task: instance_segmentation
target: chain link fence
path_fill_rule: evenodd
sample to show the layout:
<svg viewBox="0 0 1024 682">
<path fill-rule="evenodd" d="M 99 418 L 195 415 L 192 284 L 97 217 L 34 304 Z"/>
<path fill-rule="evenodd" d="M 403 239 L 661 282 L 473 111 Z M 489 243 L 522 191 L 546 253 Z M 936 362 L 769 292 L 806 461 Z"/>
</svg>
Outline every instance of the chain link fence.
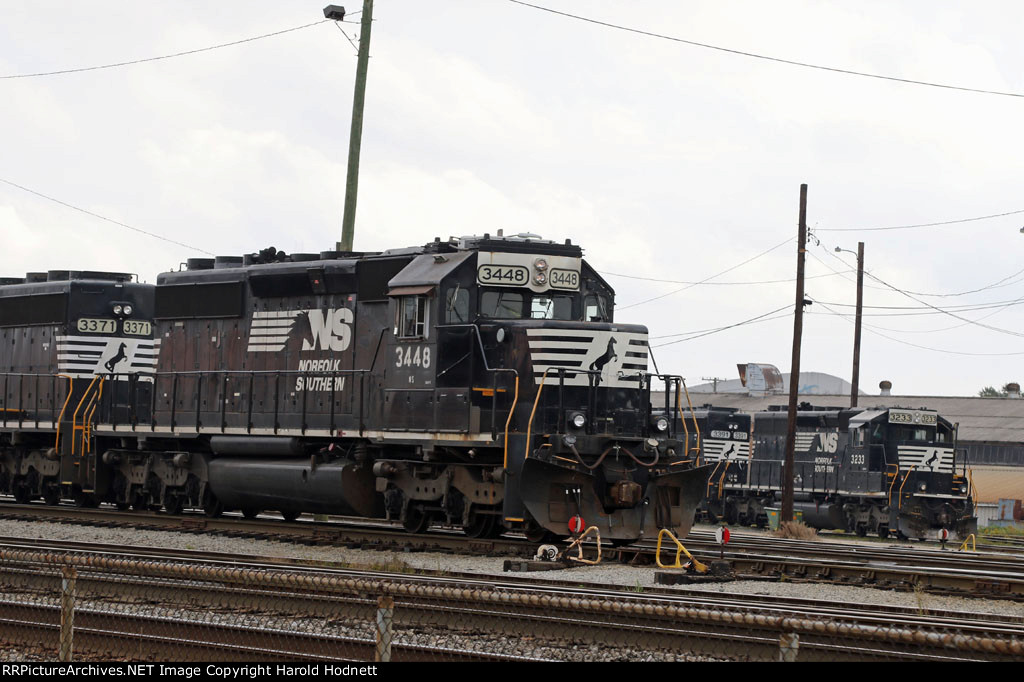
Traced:
<svg viewBox="0 0 1024 682">
<path fill-rule="evenodd" d="M 699 601 L 660 592 L 610 595 L 570 586 L 513 588 L 418 576 L 381 577 L 314 569 L 256 569 L 122 559 L 88 554 L 64 554 L 0 549 L 0 656 L 9 660 L 258 663 L 284 661 L 312 663 L 390 661 L 697 661 L 1024 660 L 1024 641 L 1008 620 L 1003 629 L 930 624 L 924 616 L 902 622 L 897 616 L 825 617 L 768 607 L 730 606 L 711 595 Z"/>
</svg>

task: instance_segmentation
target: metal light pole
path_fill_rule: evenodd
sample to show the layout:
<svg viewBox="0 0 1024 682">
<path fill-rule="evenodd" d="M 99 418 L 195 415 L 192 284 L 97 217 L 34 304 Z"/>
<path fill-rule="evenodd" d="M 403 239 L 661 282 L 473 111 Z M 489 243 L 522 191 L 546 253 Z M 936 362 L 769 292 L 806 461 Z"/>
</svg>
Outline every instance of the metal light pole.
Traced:
<svg viewBox="0 0 1024 682">
<path fill-rule="evenodd" d="M 857 255 L 858 272 L 857 277 L 857 294 L 853 359 L 851 390 L 851 407 L 857 407 L 858 403 L 861 332 L 863 293 L 864 251 L 864 243 L 859 241 Z M 852 253 L 854 252 L 836 246 L 835 251 Z"/>
<path fill-rule="evenodd" d="M 362 124 L 372 19 L 373 0 L 363 0 L 357 67 L 351 125 L 342 235 L 336 249 L 340 251 L 352 251 L 357 197 Z M 325 18 L 341 21 L 345 15 L 344 7 L 336 5 L 329 5 L 323 9 Z"/>
</svg>

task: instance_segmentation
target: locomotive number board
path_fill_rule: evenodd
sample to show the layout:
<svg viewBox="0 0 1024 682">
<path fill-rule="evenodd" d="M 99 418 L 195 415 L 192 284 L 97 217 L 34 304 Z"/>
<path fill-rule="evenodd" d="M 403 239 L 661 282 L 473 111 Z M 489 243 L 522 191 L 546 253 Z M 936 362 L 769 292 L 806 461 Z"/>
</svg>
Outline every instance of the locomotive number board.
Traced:
<svg viewBox="0 0 1024 682">
<path fill-rule="evenodd" d="M 89 318 L 80 318 L 77 322 L 77 331 L 85 333 L 97 333 L 112 334 L 117 332 L 117 322 L 113 319 Z"/>
<path fill-rule="evenodd" d="M 477 281 L 479 285 L 529 288 L 535 292 L 540 293 L 552 290 L 579 291 L 581 287 L 581 276 L 582 260 L 576 257 L 508 252 L 483 252 L 478 253 L 477 274 Z"/>
<path fill-rule="evenodd" d="M 152 326 L 150 322 L 146 321 L 128 320 L 124 320 L 123 325 L 123 329 L 124 333 L 129 335 L 148 336 L 152 333 Z"/>
<path fill-rule="evenodd" d="M 937 413 L 933 412 L 929 412 L 905 410 L 889 410 L 889 423 L 902 424 L 936 425 L 937 421 Z"/>
<path fill-rule="evenodd" d="M 489 265 L 483 265 L 478 268 L 478 280 L 480 284 L 524 286 L 529 282 L 530 277 L 530 273 L 527 267 L 515 265 L 502 265 L 493 264 Z"/>
</svg>

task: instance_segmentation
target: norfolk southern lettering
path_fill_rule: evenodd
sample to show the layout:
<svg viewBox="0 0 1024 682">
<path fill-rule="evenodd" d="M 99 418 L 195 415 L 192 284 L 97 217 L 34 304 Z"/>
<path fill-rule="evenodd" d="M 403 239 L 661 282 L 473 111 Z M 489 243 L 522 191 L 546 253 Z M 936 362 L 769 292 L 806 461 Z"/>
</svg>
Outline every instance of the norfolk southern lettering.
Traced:
<svg viewBox="0 0 1024 682">
<path fill-rule="evenodd" d="M 333 391 L 339 392 L 344 391 L 346 376 L 301 376 L 296 379 L 294 391 L 331 391 L 333 383 Z M 300 360 L 298 370 L 302 372 L 308 372 L 318 374 L 337 373 L 341 371 L 341 360 Z"/>
</svg>

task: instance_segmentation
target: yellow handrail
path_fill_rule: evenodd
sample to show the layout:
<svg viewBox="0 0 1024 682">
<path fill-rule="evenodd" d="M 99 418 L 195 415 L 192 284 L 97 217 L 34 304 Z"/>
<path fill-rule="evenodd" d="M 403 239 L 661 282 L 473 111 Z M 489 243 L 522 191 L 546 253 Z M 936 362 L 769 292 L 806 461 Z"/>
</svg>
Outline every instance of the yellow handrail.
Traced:
<svg viewBox="0 0 1024 682">
<path fill-rule="evenodd" d="M 728 468 L 731 463 L 731 460 L 726 460 L 726 465 L 720 478 L 719 477 L 718 494 L 718 499 L 722 499 L 722 495 L 724 480 Z"/>
<path fill-rule="evenodd" d="M 103 386 L 104 384 L 102 378 L 97 389 L 90 401 L 87 411 L 87 415 L 83 417 L 83 449 L 82 454 L 88 454 L 87 444 L 91 438 L 91 431 L 93 423 L 93 417 L 102 397 Z"/>
<path fill-rule="evenodd" d="M 976 551 L 976 536 L 972 533 L 967 536 L 958 551 L 966 551 L 968 543 L 969 541 L 971 545 L 971 551 Z"/>
<path fill-rule="evenodd" d="M 57 425 L 55 437 L 55 444 L 54 449 L 59 452 L 60 438 L 60 425 L 73 392 L 73 379 L 72 375 L 58 374 L 54 376 L 62 378 L 67 378 L 69 382 L 68 386 L 67 395 L 57 420 Z"/>
<path fill-rule="evenodd" d="M 892 489 L 898 477 L 899 472 L 898 465 L 886 465 L 889 466 L 897 466 L 897 471 L 892 474 L 892 480 L 889 487 L 888 497 L 887 504 L 891 507 L 891 497 Z"/>
<path fill-rule="evenodd" d="M 696 445 L 698 449 L 697 464 L 699 466 L 702 460 L 701 443 L 701 437 L 699 425 L 696 419 L 691 400 L 685 383 L 685 379 L 680 378 L 687 399 L 687 403 L 691 413 L 695 429 L 696 437 Z"/>
<path fill-rule="evenodd" d="M 93 401 L 89 398 L 96 399 L 92 387 L 96 385 L 97 380 L 101 390 L 103 385 L 103 378 L 97 374 L 89 383 L 78 402 L 75 412 L 72 416 L 71 429 L 71 454 L 75 455 L 75 435 L 79 430 L 85 431 L 85 413 L 82 414 L 82 427 L 78 426 L 78 414 L 84 406 L 87 413 Z M 83 440 L 83 450 L 85 445 Z M 88 404 L 85 403 L 88 399 Z"/>
<path fill-rule="evenodd" d="M 684 430 L 685 439 L 684 442 L 684 457 L 689 458 L 689 433 L 685 417 L 681 409 L 681 384 L 677 384 L 676 400 L 677 412 Z"/>
<path fill-rule="evenodd" d="M 538 386 L 537 394 L 532 408 L 526 434 L 525 459 L 529 459 L 529 453 L 531 434 L 532 424 L 546 378 L 547 374 L 552 368 L 548 367 L 543 372 L 540 384 Z"/>
<path fill-rule="evenodd" d="M 656 558 L 657 565 L 662 568 L 684 568 L 685 566 L 680 563 L 680 554 L 685 553 L 698 573 L 705 573 L 709 570 L 707 565 L 702 563 L 690 554 L 682 544 L 670 530 L 666 528 L 662 528 L 659 532 L 657 541 Z M 674 565 L 669 566 L 662 563 L 660 558 L 661 554 L 662 540 L 665 535 L 671 538 L 677 546 L 677 550 L 675 558 Z"/>
<path fill-rule="evenodd" d="M 92 392 L 93 387 L 98 379 L 101 383 L 103 378 L 99 375 L 96 375 L 92 380 L 80 399 L 73 416 L 72 450 L 71 454 L 75 455 L 75 435 L 79 429 L 77 420 L 78 418 L 79 412 Z"/>
<path fill-rule="evenodd" d="M 898 509 L 902 509 L 902 494 L 903 488 L 908 480 L 910 475 L 916 467 L 914 464 L 904 477 L 900 488 L 898 502 Z M 891 506 L 891 500 L 890 503 Z"/>
<path fill-rule="evenodd" d="M 513 401 L 506 422 L 505 429 L 503 461 L 503 466 L 506 470 L 508 466 L 508 441 L 510 425 L 513 416 L 518 403 L 519 391 L 519 378 L 518 371 L 515 375 L 515 389 Z"/>
</svg>

